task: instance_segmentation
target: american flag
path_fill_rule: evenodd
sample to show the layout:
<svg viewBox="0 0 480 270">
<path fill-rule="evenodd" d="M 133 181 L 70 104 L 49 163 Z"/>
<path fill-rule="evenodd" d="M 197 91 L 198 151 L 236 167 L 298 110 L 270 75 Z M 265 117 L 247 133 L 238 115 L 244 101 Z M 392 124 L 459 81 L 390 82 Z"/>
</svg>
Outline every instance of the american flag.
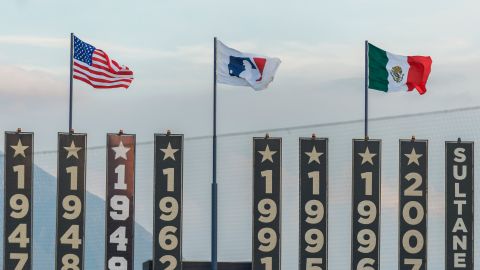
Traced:
<svg viewBox="0 0 480 270">
<path fill-rule="evenodd" d="M 85 42 L 74 36 L 73 72 L 73 78 L 84 82 L 95 88 L 101 88 L 105 89 L 112 88 L 128 88 L 133 80 L 133 72 L 128 67 L 119 65 L 115 60 L 110 59 L 108 55 L 103 51 Z"/>
</svg>

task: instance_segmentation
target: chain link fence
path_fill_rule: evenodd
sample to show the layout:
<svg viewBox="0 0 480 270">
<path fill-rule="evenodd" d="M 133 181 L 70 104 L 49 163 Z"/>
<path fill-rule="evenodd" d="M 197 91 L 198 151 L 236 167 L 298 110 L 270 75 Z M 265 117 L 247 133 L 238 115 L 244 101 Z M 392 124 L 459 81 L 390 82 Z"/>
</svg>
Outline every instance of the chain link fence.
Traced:
<svg viewBox="0 0 480 270">
<path fill-rule="evenodd" d="M 314 133 L 319 137 L 329 137 L 329 269 L 350 269 L 351 183 L 352 138 L 363 137 L 363 121 L 345 122 L 223 135 L 218 137 L 219 227 L 219 261 L 251 261 L 252 204 L 252 136 L 263 136 L 267 132 L 274 136 L 283 138 L 282 225 L 282 269 L 298 269 L 298 219 L 299 215 L 298 164 L 298 138 L 308 136 Z M 428 269 L 444 269 L 445 216 L 444 189 L 444 141 L 458 139 L 477 141 L 480 136 L 480 107 L 373 119 L 370 122 L 370 137 L 382 139 L 381 236 L 381 269 L 396 269 L 398 257 L 398 140 L 408 138 L 414 135 L 419 139 L 429 139 L 428 256 Z M 183 255 L 185 260 L 206 261 L 210 259 L 211 158 L 211 137 L 189 138 L 186 133 L 184 156 L 184 216 Z M 56 151 L 35 152 L 34 217 L 34 270 L 53 269 L 55 242 Z M 104 211 L 106 150 L 104 146 L 89 148 L 87 154 L 87 189 L 88 193 L 86 205 L 87 224 L 85 249 L 86 269 L 103 269 L 104 251 Z M 141 270 L 141 262 L 151 258 L 153 214 L 153 142 L 137 143 L 136 170 L 136 217 L 135 268 Z M 480 237 L 475 236 L 475 243 L 479 243 Z M 475 263 L 479 265 L 480 259 L 477 255 Z M 3 222 L 3 204 L 0 218 Z M 477 206 L 476 217 L 480 214 Z M 475 229 L 480 229 L 477 221 Z M 478 166 L 474 166 L 477 175 Z M 3 181 L 0 186 L 3 192 Z M 3 243 L 3 232 L 0 238 Z M 477 196 L 475 203 L 479 205 Z M 477 184 L 475 190 L 480 188 Z"/>
</svg>

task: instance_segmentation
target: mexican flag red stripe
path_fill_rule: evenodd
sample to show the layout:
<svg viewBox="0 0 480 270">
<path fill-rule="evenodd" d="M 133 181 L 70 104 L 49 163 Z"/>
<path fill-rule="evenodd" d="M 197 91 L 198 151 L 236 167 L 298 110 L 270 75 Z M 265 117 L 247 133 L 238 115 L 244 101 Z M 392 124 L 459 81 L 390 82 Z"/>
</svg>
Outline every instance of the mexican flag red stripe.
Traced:
<svg viewBox="0 0 480 270">
<path fill-rule="evenodd" d="M 404 56 L 392 54 L 369 43 L 368 48 L 368 80 L 369 88 L 386 92 L 407 91 L 411 91 L 415 88 L 420 94 L 424 94 L 427 91 L 426 86 L 431 69 L 432 59 L 428 56 Z"/>
</svg>

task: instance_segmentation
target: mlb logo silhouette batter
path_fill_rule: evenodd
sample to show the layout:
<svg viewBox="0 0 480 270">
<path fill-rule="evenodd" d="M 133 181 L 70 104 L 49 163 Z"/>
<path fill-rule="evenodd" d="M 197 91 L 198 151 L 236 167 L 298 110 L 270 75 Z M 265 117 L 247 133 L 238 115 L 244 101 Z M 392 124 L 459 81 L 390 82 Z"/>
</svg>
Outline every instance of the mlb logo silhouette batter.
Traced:
<svg viewBox="0 0 480 270">
<path fill-rule="evenodd" d="M 255 57 L 251 58 L 247 57 L 243 57 L 229 56 L 229 62 L 228 67 L 230 76 L 234 76 L 240 78 L 242 78 L 248 81 L 261 81 L 262 79 L 263 71 L 265 66 L 266 60 L 265 58 L 261 58 Z"/>
</svg>

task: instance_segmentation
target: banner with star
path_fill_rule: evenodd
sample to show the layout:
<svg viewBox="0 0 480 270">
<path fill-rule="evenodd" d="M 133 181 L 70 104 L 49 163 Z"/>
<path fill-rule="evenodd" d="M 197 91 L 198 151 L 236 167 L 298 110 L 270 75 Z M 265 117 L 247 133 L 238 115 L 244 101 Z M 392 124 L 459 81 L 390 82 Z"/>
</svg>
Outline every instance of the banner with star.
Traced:
<svg viewBox="0 0 480 270">
<path fill-rule="evenodd" d="M 299 238 L 300 242 L 299 251 L 299 269 L 328 269 L 328 204 L 328 139 L 304 138 L 300 138 L 299 174 L 300 205 L 299 209 L 300 215 L 299 214 L 300 233 Z"/>
<path fill-rule="evenodd" d="M 33 233 L 32 220 L 33 198 L 33 133 L 22 132 L 5 132 L 5 147 L 4 151 L 5 155 L 4 178 L 4 229 L 3 233 L 4 237 L 3 262 L 4 269 L 23 269 L 28 270 L 32 269 L 32 253 Z"/>
<path fill-rule="evenodd" d="M 464 142 L 460 141 L 445 142 L 445 156 L 446 160 L 445 179 L 445 183 L 446 233 L 445 237 L 446 257 L 446 269 L 473 269 L 474 265 L 474 164 L 474 142 Z"/>
<path fill-rule="evenodd" d="M 428 174 L 427 168 L 428 160 L 428 140 L 421 140 L 412 139 L 410 140 L 400 140 L 399 159 L 400 164 L 399 173 L 399 208 L 399 269 L 413 269 L 422 270 L 427 269 L 427 230 Z"/>
<path fill-rule="evenodd" d="M 84 269 L 85 221 L 85 210 L 86 148 L 87 134 L 63 133 L 58 133 L 57 196 L 57 211 L 56 218 L 57 222 L 56 231 L 56 270 L 67 269 Z"/>
<path fill-rule="evenodd" d="M 135 175 L 135 135 L 125 134 L 121 133 L 107 135 L 107 176 L 106 199 L 106 254 L 105 269 L 112 270 L 119 269 L 132 270 L 134 261 L 134 213 Z"/>
<path fill-rule="evenodd" d="M 280 270 L 281 258 L 281 188 L 282 141 L 281 138 L 272 138 L 268 137 L 253 137 L 253 204 L 252 257 L 252 270 L 259 270 L 268 269 L 275 270 Z"/>
<path fill-rule="evenodd" d="M 351 269 L 365 269 L 378 270 L 380 267 L 380 217 L 381 201 L 380 197 L 381 177 L 381 140 L 361 139 L 354 139 L 353 142 L 352 196 L 352 236 Z"/>
<path fill-rule="evenodd" d="M 183 172 L 183 135 L 165 134 L 156 134 L 154 142 L 155 151 L 154 162 L 155 164 L 154 175 L 154 247 L 153 270 L 162 270 L 164 269 L 177 270 L 182 270 L 182 206 Z"/>
</svg>

